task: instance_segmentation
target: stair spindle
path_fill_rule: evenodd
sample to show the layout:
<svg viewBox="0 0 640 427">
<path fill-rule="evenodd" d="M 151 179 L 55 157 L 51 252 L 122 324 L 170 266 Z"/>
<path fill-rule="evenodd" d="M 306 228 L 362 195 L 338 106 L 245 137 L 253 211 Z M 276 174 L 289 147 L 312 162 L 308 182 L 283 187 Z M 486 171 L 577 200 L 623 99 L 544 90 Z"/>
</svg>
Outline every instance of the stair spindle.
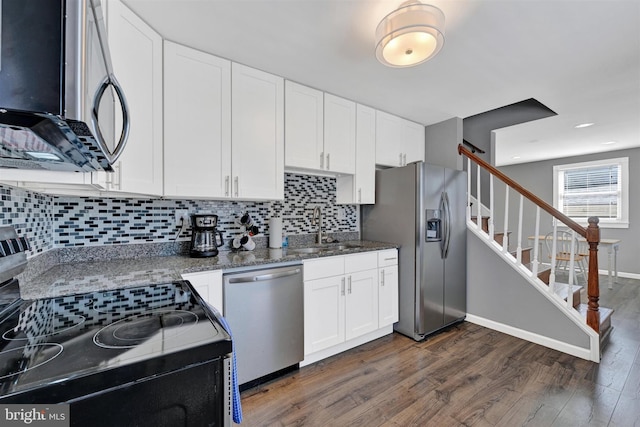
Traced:
<svg viewBox="0 0 640 427">
<path fill-rule="evenodd" d="M 488 229 L 490 240 L 493 241 L 494 239 L 494 223 L 493 219 L 494 215 L 494 178 L 493 174 L 490 174 L 490 208 L 488 223 Z"/>
<path fill-rule="evenodd" d="M 536 208 L 536 213 L 534 241 L 534 257 L 532 265 L 532 275 L 534 278 L 538 276 L 539 262 L 539 240 L 540 212 L 540 208 L 538 205 Z"/>
<path fill-rule="evenodd" d="M 507 232 L 508 228 L 509 208 L 509 187 L 507 184 L 505 187 L 505 209 L 504 218 L 503 239 L 502 244 L 503 248 L 503 252 L 507 252 L 508 248 L 508 237 Z"/>
</svg>

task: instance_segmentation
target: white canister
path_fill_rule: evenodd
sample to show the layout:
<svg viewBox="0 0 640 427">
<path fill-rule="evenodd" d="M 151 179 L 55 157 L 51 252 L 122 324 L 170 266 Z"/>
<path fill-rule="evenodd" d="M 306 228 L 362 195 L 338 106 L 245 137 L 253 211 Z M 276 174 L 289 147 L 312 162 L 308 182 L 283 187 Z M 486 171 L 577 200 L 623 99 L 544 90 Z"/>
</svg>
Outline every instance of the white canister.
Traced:
<svg viewBox="0 0 640 427">
<path fill-rule="evenodd" d="M 277 249 L 282 247 L 282 218 L 269 218 L 269 248 Z"/>
</svg>

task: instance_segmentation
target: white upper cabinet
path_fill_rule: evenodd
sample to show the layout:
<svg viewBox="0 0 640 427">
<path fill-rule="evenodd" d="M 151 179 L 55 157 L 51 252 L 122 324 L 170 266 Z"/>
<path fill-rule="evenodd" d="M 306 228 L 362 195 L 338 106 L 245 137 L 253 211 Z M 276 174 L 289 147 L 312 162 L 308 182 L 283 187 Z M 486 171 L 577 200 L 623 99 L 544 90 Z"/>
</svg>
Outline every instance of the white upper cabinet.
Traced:
<svg viewBox="0 0 640 427">
<path fill-rule="evenodd" d="M 222 199 L 271 200 L 284 199 L 284 86 L 282 78 L 170 42 L 165 42 L 165 196 Z"/>
<path fill-rule="evenodd" d="M 372 108 L 357 103 L 356 110 L 356 150 L 355 175 L 345 175 L 337 177 L 337 204 L 371 204 L 375 203 L 375 165 L 376 111 Z"/>
<path fill-rule="evenodd" d="M 312 170 L 319 169 L 324 160 L 324 110 L 323 92 L 289 81 L 285 81 L 285 166 L 290 167 L 308 169 Z"/>
<path fill-rule="evenodd" d="M 294 170 L 312 171 L 336 174 L 355 174 L 355 166 L 356 104 L 351 101 L 310 88 L 287 80 L 285 87 L 286 120 L 285 127 L 285 166 Z"/>
<path fill-rule="evenodd" d="M 355 174 L 355 149 L 356 139 L 356 103 L 330 94 L 324 94 L 324 141 L 325 161 L 324 165 L 326 171 L 342 174 Z"/>
<path fill-rule="evenodd" d="M 230 196 L 231 154 L 231 65 L 230 61 L 183 46 L 165 40 L 164 49 L 164 71 L 165 75 L 164 92 L 165 101 L 164 144 L 164 196 L 171 197 L 223 198 Z"/>
<path fill-rule="evenodd" d="M 232 147 L 231 194 L 232 198 L 280 200 L 284 200 L 284 80 L 280 77 L 238 64 L 232 63 Z"/>
<path fill-rule="evenodd" d="M 424 160 L 425 147 L 424 126 L 390 114 L 380 111 L 376 111 L 376 164 L 391 167 L 403 166 L 411 162 Z"/>
<path fill-rule="evenodd" d="M 131 126 L 127 145 L 122 155 L 114 166 L 115 173 L 111 174 L 99 173 L 107 183 L 108 190 L 139 194 L 162 195 L 162 161 L 163 155 L 162 100 L 162 37 L 119 1 L 108 1 L 107 6 L 107 14 L 108 36 L 114 72 L 125 93 L 129 109 Z M 123 124 L 116 122 L 116 129 L 120 129 Z M 116 114 L 116 119 L 121 121 L 121 114 Z"/>
<path fill-rule="evenodd" d="M 425 128 L 423 125 L 403 119 L 403 123 L 402 130 L 404 151 L 403 158 L 405 165 L 412 162 L 419 161 L 425 161 Z"/>
</svg>

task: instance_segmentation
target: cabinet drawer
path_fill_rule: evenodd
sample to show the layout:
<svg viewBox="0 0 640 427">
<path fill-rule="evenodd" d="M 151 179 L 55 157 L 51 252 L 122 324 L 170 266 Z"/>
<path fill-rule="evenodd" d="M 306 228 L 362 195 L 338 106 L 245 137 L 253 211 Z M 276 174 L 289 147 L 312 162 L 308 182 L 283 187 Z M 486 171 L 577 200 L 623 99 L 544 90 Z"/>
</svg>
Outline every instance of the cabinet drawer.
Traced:
<svg viewBox="0 0 640 427">
<path fill-rule="evenodd" d="M 377 252 L 369 252 L 347 255 L 345 257 L 345 273 L 349 273 L 371 269 L 377 268 Z"/>
<path fill-rule="evenodd" d="M 395 248 L 390 250 L 384 250 L 378 252 L 378 267 L 383 267 L 393 265 L 398 265 L 398 252 Z"/>
<path fill-rule="evenodd" d="M 303 261 L 304 271 L 304 281 L 313 280 L 321 278 L 345 274 L 345 262 L 343 256 L 336 256 L 334 257 L 330 257 L 318 259 Z"/>
</svg>

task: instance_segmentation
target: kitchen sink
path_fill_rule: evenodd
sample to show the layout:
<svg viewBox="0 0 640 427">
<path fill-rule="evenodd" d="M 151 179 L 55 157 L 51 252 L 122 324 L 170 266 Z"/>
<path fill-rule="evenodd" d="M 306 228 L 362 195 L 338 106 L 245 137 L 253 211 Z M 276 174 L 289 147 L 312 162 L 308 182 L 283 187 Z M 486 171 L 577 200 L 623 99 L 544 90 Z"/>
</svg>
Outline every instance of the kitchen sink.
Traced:
<svg viewBox="0 0 640 427">
<path fill-rule="evenodd" d="M 305 248 L 301 248 L 289 249 L 289 252 L 300 253 L 306 253 L 310 254 L 323 252 L 324 248 L 316 247 L 307 247 Z"/>
<path fill-rule="evenodd" d="M 337 251 L 362 247 L 357 244 L 325 244 L 327 245 L 309 247 L 297 248 L 290 248 L 289 252 L 293 253 L 308 254 L 317 254 Z"/>
</svg>

